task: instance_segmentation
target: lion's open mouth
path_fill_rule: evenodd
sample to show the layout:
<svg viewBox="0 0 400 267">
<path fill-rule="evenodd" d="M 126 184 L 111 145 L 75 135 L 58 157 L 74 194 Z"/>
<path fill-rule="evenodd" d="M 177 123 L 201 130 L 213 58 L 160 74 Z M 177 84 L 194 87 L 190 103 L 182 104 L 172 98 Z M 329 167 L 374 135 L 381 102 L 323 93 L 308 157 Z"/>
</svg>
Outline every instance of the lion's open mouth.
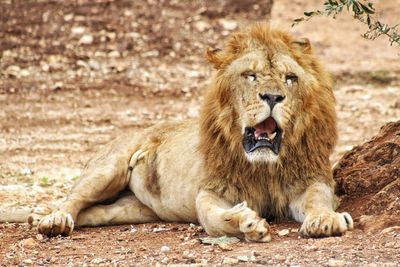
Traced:
<svg viewBox="0 0 400 267">
<path fill-rule="evenodd" d="M 282 130 L 278 126 L 278 125 L 273 117 L 268 117 L 267 119 L 261 122 L 253 127 L 246 127 L 243 140 L 243 146 L 246 152 L 249 153 L 261 148 L 268 148 L 272 150 L 277 156 L 279 152 L 282 139 Z"/>
</svg>

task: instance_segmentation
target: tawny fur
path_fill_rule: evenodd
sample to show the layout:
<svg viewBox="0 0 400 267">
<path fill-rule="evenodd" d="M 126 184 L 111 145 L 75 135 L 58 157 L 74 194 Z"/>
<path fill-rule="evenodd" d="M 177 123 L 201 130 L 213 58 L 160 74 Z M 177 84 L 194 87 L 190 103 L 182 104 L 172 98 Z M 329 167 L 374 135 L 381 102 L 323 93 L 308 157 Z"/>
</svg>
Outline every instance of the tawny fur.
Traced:
<svg viewBox="0 0 400 267">
<path fill-rule="evenodd" d="M 160 124 L 136 133 L 123 136 L 112 142 L 91 159 L 66 200 L 55 212 L 43 216 L 43 211 L 34 213 L 30 218 L 32 223 L 38 226 L 39 231 L 50 236 L 71 234 L 75 224 L 79 226 L 151 222 L 157 220 L 199 222 L 210 235 L 236 235 L 250 241 L 269 242 L 271 238 L 267 222 L 263 218 L 276 218 L 291 217 L 302 223 L 301 234 L 311 236 L 326 236 L 343 233 L 353 227 L 351 216 L 346 213 L 335 213 L 337 203 L 329 158 L 337 138 L 332 81 L 313 54 L 310 44 L 306 39 L 295 39 L 285 32 L 270 29 L 267 24 L 256 24 L 243 31 L 233 34 L 224 49 L 207 51 L 206 57 L 216 70 L 212 83 L 205 96 L 199 119 Z M 273 116 L 285 133 L 278 156 L 264 148 L 251 155 L 245 153 L 242 143 L 244 127 L 252 127 L 265 120 L 269 116 Z M 271 109 L 259 96 L 265 93 L 285 95 L 285 100 Z M 245 78 L 247 71 L 259 74 L 259 80 L 253 83 Z M 298 82 L 288 84 L 286 77 L 292 71 L 298 76 Z M 100 202 L 118 199 L 114 204 L 107 205 Z M 13 217 L 0 214 L 0 220 Z"/>
</svg>

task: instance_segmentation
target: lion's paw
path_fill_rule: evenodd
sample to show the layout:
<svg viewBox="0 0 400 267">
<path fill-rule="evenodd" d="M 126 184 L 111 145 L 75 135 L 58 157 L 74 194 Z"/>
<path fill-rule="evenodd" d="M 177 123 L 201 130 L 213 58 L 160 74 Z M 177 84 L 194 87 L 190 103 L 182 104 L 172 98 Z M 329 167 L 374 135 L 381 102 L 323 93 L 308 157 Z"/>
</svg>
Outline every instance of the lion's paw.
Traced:
<svg viewBox="0 0 400 267">
<path fill-rule="evenodd" d="M 74 228 L 74 222 L 72 217 L 71 214 L 60 211 L 56 211 L 44 217 L 39 221 L 38 225 L 38 229 L 39 233 L 49 236 L 55 236 L 62 235 L 67 236 L 71 235 Z"/>
<path fill-rule="evenodd" d="M 240 231 L 244 234 L 245 240 L 253 242 L 267 242 L 271 241 L 271 237 L 270 232 L 269 225 L 266 220 L 259 217 L 256 212 L 247 207 L 247 202 L 243 202 L 236 205 L 230 209 L 225 212 L 224 217 L 225 221 L 229 222 L 233 225 L 238 226 Z"/>
<path fill-rule="evenodd" d="M 333 212 L 328 212 L 324 212 L 316 213 L 312 213 L 307 215 L 301 227 L 300 232 L 301 235 L 307 237 L 322 237 L 335 236 L 343 234 L 348 230 L 352 230 L 354 226 L 352 217 L 346 212 L 341 213 Z"/>
</svg>

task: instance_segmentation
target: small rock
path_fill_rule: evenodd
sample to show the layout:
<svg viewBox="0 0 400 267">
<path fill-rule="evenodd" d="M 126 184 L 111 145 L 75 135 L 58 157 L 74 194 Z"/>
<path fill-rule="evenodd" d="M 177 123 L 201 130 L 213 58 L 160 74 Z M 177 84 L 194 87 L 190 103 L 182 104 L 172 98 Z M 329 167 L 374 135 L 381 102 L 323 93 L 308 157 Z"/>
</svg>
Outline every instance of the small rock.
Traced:
<svg viewBox="0 0 400 267">
<path fill-rule="evenodd" d="M 166 253 L 170 252 L 170 247 L 166 246 L 162 246 L 160 250 L 162 253 Z"/>
<path fill-rule="evenodd" d="M 238 256 L 237 259 L 242 262 L 248 262 L 249 260 L 250 259 L 246 256 Z"/>
<path fill-rule="evenodd" d="M 219 248 L 223 251 L 229 251 L 233 250 L 232 246 L 229 246 L 231 245 L 224 243 L 220 243 L 222 244 L 218 244 Z"/>
<path fill-rule="evenodd" d="M 32 248 L 36 246 L 37 245 L 36 241 L 32 238 L 27 238 L 29 239 L 25 239 L 20 242 L 21 246 L 22 246 L 26 248 Z"/>
<path fill-rule="evenodd" d="M 184 251 L 182 255 L 182 258 L 185 259 L 194 259 L 197 257 L 192 253 L 191 253 L 188 251 Z"/>
<path fill-rule="evenodd" d="M 29 168 L 23 168 L 21 172 L 21 174 L 26 175 L 32 175 L 34 172 Z"/>
<path fill-rule="evenodd" d="M 19 66 L 15 65 L 10 65 L 10 67 L 9 65 L 5 71 L 6 74 L 11 77 L 19 77 L 19 73 L 21 69 Z"/>
<path fill-rule="evenodd" d="M 233 20 L 221 19 L 220 18 L 219 23 L 225 30 L 230 31 L 231 31 L 237 28 L 238 25 L 236 21 Z"/>
<path fill-rule="evenodd" d="M 91 69 L 95 70 L 99 70 L 100 68 L 100 63 L 97 61 L 93 59 L 89 59 L 88 64 Z"/>
<path fill-rule="evenodd" d="M 340 260 L 330 259 L 327 264 L 328 266 L 333 267 L 341 267 L 346 265 L 346 262 L 342 260 Z"/>
<path fill-rule="evenodd" d="M 86 34 L 82 36 L 79 41 L 80 44 L 88 45 L 92 44 L 94 40 L 93 36 L 89 34 Z"/>
<path fill-rule="evenodd" d="M 114 50 L 108 53 L 108 57 L 112 58 L 116 58 L 120 57 L 120 52 L 116 50 Z"/>
<path fill-rule="evenodd" d="M 64 20 L 67 21 L 69 21 L 73 19 L 74 17 L 74 15 L 72 14 L 67 14 L 64 16 Z"/>
<path fill-rule="evenodd" d="M 200 32 L 204 32 L 206 29 L 210 28 L 210 24 L 205 21 L 196 21 L 193 25 L 193 26 L 196 30 Z"/>
<path fill-rule="evenodd" d="M 239 260 L 235 258 L 225 257 L 222 263 L 223 264 L 236 264 L 240 261 Z"/>
<path fill-rule="evenodd" d="M 22 263 L 28 264 L 32 264 L 33 263 L 32 259 L 26 259 L 22 261 L 24 262 Z"/>
<path fill-rule="evenodd" d="M 284 229 L 278 232 L 279 237 L 280 236 L 287 236 L 289 233 L 289 229 Z"/>
<path fill-rule="evenodd" d="M 164 257 L 161 261 L 162 264 L 168 264 L 169 260 L 169 258 L 168 257 Z"/>
<path fill-rule="evenodd" d="M 99 264 L 104 262 L 105 260 L 101 258 L 93 258 L 95 259 L 91 260 L 91 263 L 95 264 Z"/>
<path fill-rule="evenodd" d="M 60 82 L 56 82 L 52 88 L 55 92 L 56 91 L 62 89 L 62 87 L 65 85 L 63 83 L 59 81 Z"/>
<path fill-rule="evenodd" d="M 71 29 L 71 33 L 74 35 L 81 35 L 86 31 L 85 27 L 78 26 L 76 27 L 72 27 Z"/>
<path fill-rule="evenodd" d="M 275 259 L 279 261 L 285 261 L 286 259 L 286 257 L 282 255 L 278 254 L 274 256 Z"/>
<path fill-rule="evenodd" d="M 21 77 L 26 77 L 30 75 L 30 74 L 29 70 L 25 69 L 22 69 L 19 74 L 20 74 Z"/>
<path fill-rule="evenodd" d="M 392 226 L 394 227 L 389 227 L 382 230 L 381 233 L 381 234 L 385 234 L 390 233 L 396 231 L 400 231 L 400 226 Z"/>
<path fill-rule="evenodd" d="M 36 237 L 37 240 L 40 241 L 44 239 L 43 235 L 41 234 L 37 234 Z"/>
</svg>

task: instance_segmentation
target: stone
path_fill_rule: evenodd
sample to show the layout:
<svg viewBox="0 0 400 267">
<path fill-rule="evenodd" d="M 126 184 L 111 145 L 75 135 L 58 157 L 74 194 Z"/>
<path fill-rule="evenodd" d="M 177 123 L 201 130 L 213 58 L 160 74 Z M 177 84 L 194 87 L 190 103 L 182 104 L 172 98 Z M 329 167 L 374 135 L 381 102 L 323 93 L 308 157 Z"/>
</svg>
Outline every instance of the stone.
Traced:
<svg viewBox="0 0 400 267">
<path fill-rule="evenodd" d="M 381 230 L 388 227 L 396 226 L 400 226 L 400 203 L 399 199 L 400 185 L 400 121 L 389 123 L 382 127 L 378 135 L 362 145 L 356 146 L 345 154 L 336 165 L 333 171 L 334 178 L 337 183 L 336 193 L 342 198 L 340 210 L 352 210 L 353 220 L 360 220 L 360 225 L 366 232 L 373 232 Z M 354 208 L 354 198 L 364 199 L 357 204 L 357 208 Z"/>
<path fill-rule="evenodd" d="M 166 253 L 170 252 L 170 247 L 166 246 L 162 246 L 160 250 L 162 253 Z"/>
<path fill-rule="evenodd" d="M 289 235 L 289 231 L 290 233 L 289 229 L 284 229 L 278 232 L 279 237 L 280 236 L 285 236 Z"/>
<path fill-rule="evenodd" d="M 222 264 L 237 264 L 239 261 L 239 259 L 235 258 L 227 257 L 226 256 L 223 260 Z"/>
<path fill-rule="evenodd" d="M 80 44 L 89 45 L 93 43 L 94 39 L 94 37 L 93 36 L 89 34 L 86 34 L 82 36 L 79 41 Z"/>
</svg>

